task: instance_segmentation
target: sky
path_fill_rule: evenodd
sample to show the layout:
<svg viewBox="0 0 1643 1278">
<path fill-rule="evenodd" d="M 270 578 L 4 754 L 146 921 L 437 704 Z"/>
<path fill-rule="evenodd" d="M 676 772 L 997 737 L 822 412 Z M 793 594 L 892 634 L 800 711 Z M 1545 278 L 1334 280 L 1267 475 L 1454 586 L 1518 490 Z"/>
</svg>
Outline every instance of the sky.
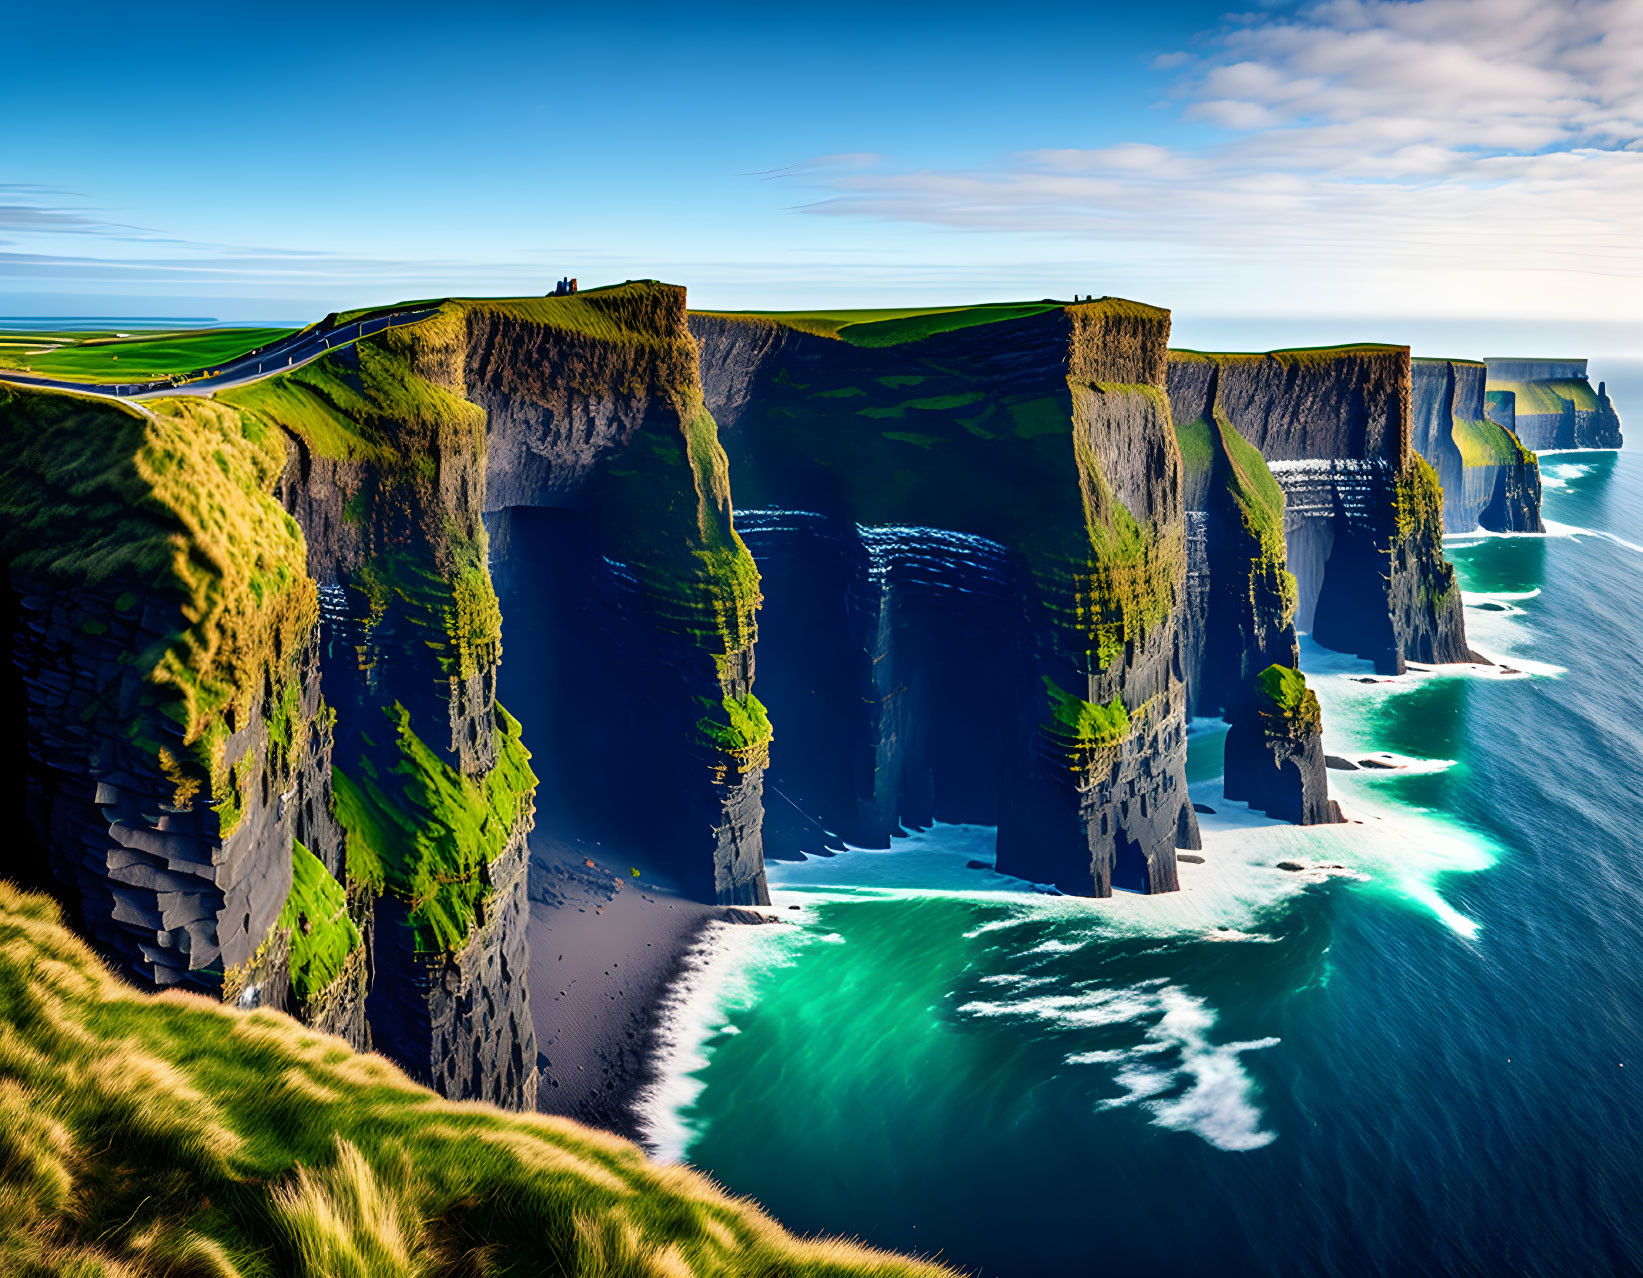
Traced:
<svg viewBox="0 0 1643 1278">
<path fill-rule="evenodd" d="M 652 276 L 688 285 L 692 306 L 751 309 L 945 303 L 1089 293 L 1129 296 L 1172 308 L 1182 344 L 1254 346 L 1359 339 L 1480 344 L 1643 354 L 1643 0 L 1330 0 L 1228 9 L 1214 4 L 905 4 L 460 4 L 16 6 L 6 19 L 7 73 L 0 80 L 0 315 L 157 315 L 281 322 L 410 297 L 544 292 L 564 273 L 586 284 Z"/>
</svg>

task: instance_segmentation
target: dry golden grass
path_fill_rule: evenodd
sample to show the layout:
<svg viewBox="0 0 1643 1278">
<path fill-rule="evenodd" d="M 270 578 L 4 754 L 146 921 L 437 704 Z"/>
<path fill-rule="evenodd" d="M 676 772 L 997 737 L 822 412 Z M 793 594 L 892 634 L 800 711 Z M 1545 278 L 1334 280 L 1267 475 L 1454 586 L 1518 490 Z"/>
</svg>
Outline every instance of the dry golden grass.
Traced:
<svg viewBox="0 0 1643 1278">
<path fill-rule="evenodd" d="M 703 1278 L 707 1275 L 757 1275 L 763 1278 L 935 1278 L 952 1270 L 839 1242 L 795 1239 L 747 1200 L 732 1199 L 694 1171 L 652 1164 L 628 1142 L 564 1120 L 442 1100 L 385 1062 L 270 1011 L 243 1013 L 191 994 L 142 995 L 119 981 L 61 923 L 53 903 L 0 882 L 0 1273 L 118 1278 L 429 1278 L 433 1275 L 570 1275 L 605 1278 Z"/>
</svg>

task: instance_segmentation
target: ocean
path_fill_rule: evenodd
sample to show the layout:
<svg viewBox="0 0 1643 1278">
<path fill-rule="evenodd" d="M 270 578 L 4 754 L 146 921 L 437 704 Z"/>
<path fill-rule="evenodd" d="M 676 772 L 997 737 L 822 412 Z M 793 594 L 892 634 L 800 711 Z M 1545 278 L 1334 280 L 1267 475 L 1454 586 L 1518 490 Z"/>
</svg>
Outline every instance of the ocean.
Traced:
<svg viewBox="0 0 1643 1278">
<path fill-rule="evenodd" d="M 1324 706 L 1327 750 L 1354 759 L 1378 754 L 1396 767 L 1329 774 L 1353 825 L 1304 829 L 1272 823 L 1219 796 L 1219 728 L 1196 724 L 1188 760 L 1194 798 L 1206 804 L 1204 863 L 1182 865 L 1182 893 L 1095 901 L 1045 896 L 966 862 L 992 860 L 992 830 L 948 825 L 872 850 L 772 867 L 773 894 L 794 927 L 716 927 L 697 949 L 664 1018 L 665 1076 L 645 1101 L 651 1142 L 761 1202 L 793 1230 L 847 1234 L 1001 1278 L 1070 1273 L 1560 1275 L 1643 1271 L 1643 672 L 1636 636 L 1643 610 L 1643 452 L 1544 454 L 1546 536 L 1452 537 L 1472 644 L 1518 674 L 1414 674 L 1391 683 L 1357 683 L 1368 667 L 1303 641 L 1303 665 Z M 1643 443 L 1643 362 L 1595 367 Z"/>
</svg>

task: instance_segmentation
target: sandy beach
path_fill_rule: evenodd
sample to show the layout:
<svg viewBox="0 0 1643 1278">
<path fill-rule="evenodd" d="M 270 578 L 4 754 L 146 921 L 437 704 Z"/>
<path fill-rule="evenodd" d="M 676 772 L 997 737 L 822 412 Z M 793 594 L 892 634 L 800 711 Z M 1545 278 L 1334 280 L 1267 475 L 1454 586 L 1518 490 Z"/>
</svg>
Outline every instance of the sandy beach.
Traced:
<svg viewBox="0 0 1643 1278">
<path fill-rule="evenodd" d="M 705 905 L 680 896 L 667 881 L 627 862 L 620 863 L 596 846 L 580 846 L 544 838 L 531 844 L 531 995 L 539 1064 L 538 1109 L 640 1139 L 632 1105 L 649 1076 L 650 1050 L 659 1002 L 700 930 L 711 920 L 749 921 L 760 912 Z"/>
</svg>

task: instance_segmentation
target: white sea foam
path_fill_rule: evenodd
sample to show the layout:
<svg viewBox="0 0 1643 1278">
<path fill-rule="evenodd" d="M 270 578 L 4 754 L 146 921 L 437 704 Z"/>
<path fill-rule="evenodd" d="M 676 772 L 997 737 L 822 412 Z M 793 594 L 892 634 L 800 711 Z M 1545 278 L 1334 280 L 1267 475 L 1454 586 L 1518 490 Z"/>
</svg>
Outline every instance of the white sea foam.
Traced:
<svg viewBox="0 0 1643 1278">
<path fill-rule="evenodd" d="M 1457 765 L 1455 760 L 1415 757 L 1387 751 L 1377 751 L 1368 753 L 1356 752 L 1349 755 L 1350 760 L 1360 764 L 1363 780 L 1442 773 Z"/>
<path fill-rule="evenodd" d="M 1181 1073 L 1192 1080 L 1186 1092 L 1178 1098 L 1154 1100 L 1146 1103 L 1158 1125 L 1175 1130 L 1192 1132 L 1218 1148 L 1241 1153 L 1271 1144 L 1276 1135 L 1262 1128 L 1262 1117 L 1254 1102 L 1254 1087 L 1240 1060 L 1242 1053 L 1276 1046 L 1280 1040 L 1274 1036 L 1253 1041 L 1212 1044 L 1206 1035 L 1215 1018 L 1203 1001 L 1175 988 L 1164 992 L 1166 1011 L 1157 1031 L 1178 1043 L 1182 1057 Z"/>
<path fill-rule="evenodd" d="M 700 1075 L 707 1065 L 714 1039 L 737 1032 L 729 1017 L 755 1003 L 757 987 L 773 968 L 795 961 L 799 950 L 814 935 L 799 927 L 734 925 L 715 922 L 709 923 L 685 957 L 682 972 L 665 993 L 660 1004 L 654 1046 L 655 1080 L 642 1089 L 634 1105 L 642 1140 L 654 1156 L 664 1161 L 682 1161 L 693 1135 L 688 1116 L 704 1085 Z"/>
<path fill-rule="evenodd" d="M 1548 535 L 1576 539 L 1590 537 L 1608 541 L 1639 554 L 1643 554 L 1643 546 L 1605 530 L 1597 529 L 1590 529 L 1549 520 L 1543 520 Z"/>
<path fill-rule="evenodd" d="M 1571 480 L 1579 479 L 1592 473 L 1596 466 L 1590 463 L 1558 463 L 1550 466 L 1541 466 L 1541 480 L 1543 489 L 1560 489 L 1567 488 Z"/>
<path fill-rule="evenodd" d="M 1215 1043 L 1209 1038 L 1217 1017 L 1204 1000 L 1177 985 L 1166 984 L 1147 992 L 1144 1016 L 1154 1018 L 1141 1041 L 1126 1049 L 1100 1049 L 1069 1054 L 1064 1060 L 1071 1065 L 1119 1065 L 1112 1078 L 1123 1093 L 1100 1103 L 1104 1110 L 1139 1104 L 1149 1111 L 1158 1126 L 1194 1134 L 1220 1149 L 1240 1153 L 1268 1145 L 1276 1136 L 1263 1128 L 1253 1082 L 1240 1062 L 1242 1053 L 1276 1046 L 1280 1040 L 1274 1037 L 1242 1042 Z"/>
<path fill-rule="evenodd" d="M 1139 985 L 1125 988 L 1104 988 L 1061 994 L 1039 995 L 1014 1001 L 973 1000 L 956 1009 L 962 1014 L 980 1017 L 1006 1017 L 1045 1022 L 1064 1028 L 1086 1029 L 1132 1021 L 1155 1010 L 1157 1002 L 1156 991 L 1147 987 L 1158 982 L 1144 982 Z"/>
<path fill-rule="evenodd" d="M 1219 778 L 1193 782 L 1189 795 L 1215 812 L 1201 816 L 1202 863 L 1180 863 L 1180 892 L 1150 897 L 1122 892 L 1104 900 L 1046 894 L 1041 886 L 971 865 L 992 865 L 997 832 L 985 826 L 940 826 L 896 841 L 889 851 L 849 848 L 837 855 L 769 865 L 772 897 L 797 927 L 709 927 L 665 1003 L 659 1032 L 661 1080 L 641 1097 L 642 1131 L 663 1158 L 681 1158 L 691 1141 L 690 1114 L 703 1085 L 700 1076 L 734 1014 L 750 1006 L 761 984 L 820 938 L 813 906 L 941 897 L 964 899 L 981 908 L 962 937 L 975 942 L 1028 927 L 1034 935 L 1014 957 L 1034 970 L 981 975 L 988 996 L 965 1001 L 959 1013 L 986 1020 L 1020 1018 L 1067 1035 L 1143 1031 L 1131 1046 L 1068 1052 L 1068 1064 L 1117 1066 L 1115 1106 L 1142 1105 L 1160 1126 L 1194 1133 L 1220 1149 L 1256 1149 L 1270 1141 L 1241 1055 L 1273 1045 L 1276 1039 L 1217 1044 L 1209 1037 L 1216 1013 L 1194 994 L 1160 980 L 1123 988 L 1070 987 L 1047 966 L 1103 940 L 1156 938 L 1164 951 L 1184 940 L 1255 944 L 1274 940 L 1266 930 L 1302 894 L 1336 878 L 1359 880 L 1361 888 L 1427 914 L 1465 940 L 1480 930 L 1441 894 L 1447 875 L 1485 870 L 1499 855 L 1490 841 L 1437 813 L 1412 809 L 1389 798 L 1383 779 L 1452 767 L 1452 761 L 1398 755 L 1401 771 L 1330 772 L 1331 788 L 1349 819 L 1345 824 L 1297 828 L 1225 799 Z M 1303 639 L 1303 665 L 1325 708 L 1326 750 L 1351 758 L 1375 752 L 1376 703 L 1458 671 L 1443 667 L 1365 684 L 1369 663 L 1322 649 Z M 1532 601 L 1537 590 L 1476 597 Z M 1532 670 L 1535 664 L 1513 655 L 1514 668 Z"/>
<path fill-rule="evenodd" d="M 1024 955 L 1073 953 L 1083 949 L 1086 943 L 1085 941 L 1072 942 L 1055 939 L 1049 939 L 1025 951 Z"/>
</svg>

